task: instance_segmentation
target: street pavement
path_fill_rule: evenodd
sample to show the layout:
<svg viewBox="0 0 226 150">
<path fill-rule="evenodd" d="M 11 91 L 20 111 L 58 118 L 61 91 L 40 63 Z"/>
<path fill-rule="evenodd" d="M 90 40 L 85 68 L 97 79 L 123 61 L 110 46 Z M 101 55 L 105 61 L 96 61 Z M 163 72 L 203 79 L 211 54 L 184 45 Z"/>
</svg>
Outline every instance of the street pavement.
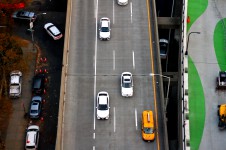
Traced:
<svg viewBox="0 0 226 150">
<path fill-rule="evenodd" d="M 55 24 L 60 30 L 64 35 L 65 21 L 65 12 L 66 8 L 62 6 L 64 6 L 66 2 L 63 4 L 55 1 L 50 2 L 49 0 L 34 0 L 26 9 L 34 11 L 38 13 L 46 12 L 48 14 L 38 16 L 37 20 L 34 24 L 34 38 L 35 48 L 33 51 L 33 45 L 31 41 L 31 33 L 27 30 L 29 27 L 29 22 L 21 21 L 15 22 L 14 33 L 21 38 L 29 42 L 28 46 L 23 48 L 24 54 L 33 57 L 29 61 L 30 69 L 28 74 L 23 74 L 22 97 L 19 99 L 13 101 L 13 111 L 11 116 L 9 120 L 9 124 L 5 141 L 5 150 L 20 150 L 24 149 L 25 141 L 25 131 L 27 126 L 30 122 L 30 119 L 24 117 L 25 112 L 28 112 L 29 110 L 32 93 L 31 89 L 32 83 L 32 79 L 36 68 L 45 68 L 48 70 L 48 74 L 47 93 L 44 97 L 45 101 L 42 114 L 43 120 L 37 120 L 32 122 L 31 124 L 36 124 L 40 126 L 40 134 L 39 149 L 47 150 L 51 150 L 55 149 L 56 134 L 57 128 L 58 109 L 59 105 L 60 83 L 61 75 L 62 55 L 64 39 L 63 37 L 61 40 L 55 41 L 47 34 L 43 27 L 44 23 L 51 22 Z M 47 57 L 47 63 L 39 63 L 40 57 Z"/>
<path fill-rule="evenodd" d="M 226 5 L 225 1 L 221 0 L 219 1 L 209 1 L 207 8 L 203 13 L 191 26 L 188 32 L 201 32 L 201 34 L 192 34 L 190 37 L 188 52 L 190 57 L 189 64 L 189 77 L 193 76 L 193 77 L 188 80 L 196 80 L 197 82 L 200 77 L 201 85 L 201 89 L 196 89 L 204 92 L 204 106 L 200 106 L 200 100 L 197 95 L 194 95 L 197 85 L 189 85 L 189 103 L 194 103 L 195 101 L 197 105 L 190 108 L 190 116 L 196 119 L 190 121 L 190 126 L 196 126 L 196 128 L 190 128 L 191 140 L 191 149 L 198 150 L 225 150 L 226 144 L 225 140 L 226 132 L 220 131 L 218 128 L 217 105 L 226 102 L 225 97 L 225 92 L 223 91 L 220 92 L 216 91 L 216 78 L 220 69 L 215 52 L 214 34 L 217 23 L 222 19 L 222 16 L 226 16 Z M 202 8 L 203 4 L 196 1 L 189 1 L 191 5 Z M 200 120 L 204 119 L 204 128 L 197 128 L 201 126 L 196 124 L 195 120 Z M 200 108 L 204 107 L 204 115 L 195 113 L 196 109 L 194 107 Z M 194 16 L 192 15 L 189 17 L 195 17 L 196 14 L 194 12 L 197 10 L 190 8 L 190 14 L 195 14 Z M 196 68 L 198 74 L 195 78 L 193 73 L 191 74 Z M 197 133 L 201 134 L 201 139 L 197 139 Z M 195 68 L 191 68 L 194 64 Z M 193 140 L 196 139 L 196 141 Z"/>
<path fill-rule="evenodd" d="M 13 111 L 11 117 L 10 115 L 9 124 L 7 129 L 7 133 L 5 143 L 5 149 L 8 150 L 20 150 L 24 149 L 25 134 L 25 130 L 29 122 L 28 118 L 24 116 L 26 112 L 28 112 L 30 102 L 31 98 L 31 94 L 32 78 L 33 77 L 36 65 L 37 49 L 33 50 L 33 45 L 32 43 L 28 41 L 28 45 L 27 46 L 22 48 L 23 50 L 24 57 L 30 56 L 28 57 L 32 58 L 29 61 L 29 69 L 27 74 L 23 74 L 22 80 L 22 94 L 21 98 L 12 100 Z"/>
</svg>

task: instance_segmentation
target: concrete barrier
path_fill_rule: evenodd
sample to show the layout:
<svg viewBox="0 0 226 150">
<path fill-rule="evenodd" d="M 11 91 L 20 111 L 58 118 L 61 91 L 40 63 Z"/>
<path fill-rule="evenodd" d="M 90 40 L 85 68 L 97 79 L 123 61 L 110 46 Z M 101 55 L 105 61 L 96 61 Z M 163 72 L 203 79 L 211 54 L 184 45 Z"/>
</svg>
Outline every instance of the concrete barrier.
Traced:
<svg viewBox="0 0 226 150">
<path fill-rule="evenodd" d="M 55 150 L 63 150 L 63 142 L 64 136 L 63 138 L 64 132 L 64 111 L 66 98 L 65 100 L 66 89 L 67 79 L 68 56 L 70 49 L 69 45 L 70 37 L 70 30 L 71 18 L 72 4 L 72 0 L 68 0 L 67 5 L 67 10 L 66 19 L 65 30 L 64 43 L 63 58 L 62 65 L 61 82 L 60 96 L 59 103 L 58 121 L 57 132 L 57 137 L 56 141 Z"/>
</svg>

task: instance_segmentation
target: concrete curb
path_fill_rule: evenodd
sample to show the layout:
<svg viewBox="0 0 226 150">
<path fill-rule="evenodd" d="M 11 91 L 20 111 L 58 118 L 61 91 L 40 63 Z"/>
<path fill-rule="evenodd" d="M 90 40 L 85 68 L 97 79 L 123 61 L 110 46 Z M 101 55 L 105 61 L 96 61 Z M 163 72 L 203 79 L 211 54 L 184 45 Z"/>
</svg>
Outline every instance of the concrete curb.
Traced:
<svg viewBox="0 0 226 150">
<path fill-rule="evenodd" d="M 68 59 L 69 51 L 70 33 L 71 16 L 72 6 L 72 0 L 68 0 L 67 7 L 66 21 L 65 28 L 64 44 L 63 57 L 62 66 L 61 83 L 60 96 L 59 103 L 59 107 L 57 132 L 57 136 L 55 150 L 63 150 L 64 128 L 64 112 L 66 97 L 65 98 L 67 79 Z"/>
</svg>

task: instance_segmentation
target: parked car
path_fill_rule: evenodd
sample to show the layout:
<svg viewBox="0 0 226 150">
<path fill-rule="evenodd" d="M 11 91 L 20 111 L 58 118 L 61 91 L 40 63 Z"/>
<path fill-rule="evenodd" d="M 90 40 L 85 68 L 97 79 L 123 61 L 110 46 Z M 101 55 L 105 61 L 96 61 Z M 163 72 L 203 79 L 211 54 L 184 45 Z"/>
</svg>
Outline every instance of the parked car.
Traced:
<svg viewBox="0 0 226 150">
<path fill-rule="evenodd" d="M 109 106 L 109 94 L 107 92 L 103 91 L 102 91 L 98 93 L 97 96 L 97 107 L 96 105 L 97 113 L 97 119 L 109 119 L 109 111 L 110 107 Z"/>
<path fill-rule="evenodd" d="M 168 49 L 168 45 L 169 43 L 167 39 L 161 39 L 159 40 L 160 50 L 160 55 L 161 59 L 166 59 L 167 57 Z"/>
<path fill-rule="evenodd" d="M 45 83 L 47 80 L 47 76 L 46 78 L 45 74 L 38 74 L 34 76 L 33 81 L 32 90 L 34 95 L 35 94 L 40 95 L 45 93 Z"/>
<path fill-rule="evenodd" d="M 99 36 L 100 40 L 110 40 L 110 29 L 111 31 L 110 26 L 110 19 L 106 17 L 104 17 L 100 19 L 99 28 Z"/>
<path fill-rule="evenodd" d="M 128 0 L 117 0 L 118 5 L 127 5 L 128 4 Z"/>
<path fill-rule="evenodd" d="M 37 16 L 34 12 L 23 10 L 18 10 L 20 11 L 16 11 L 12 14 L 12 18 L 16 19 L 29 20 L 34 22 L 36 20 Z"/>
<path fill-rule="evenodd" d="M 216 85 L 217 83 L 216 88 L 219 89 L 226 89 L 226 71 L 219 71 L 218 76 L 216 80 Z"/>
<path fill-rule="evenodd" d="M 18 70 L 15 70 L 10 73 L 10 77 L 9 92 L 9 97 L 12 98 L 19 98 L 21 96 L 22 86 L 22 72 Z"/>
<path fill-rule="evenodd" d="M 27 128 L 26 132 L 26 136 L 25 149 L 28 150 L 36 150 L 38 149 L 39 137 L 39 126 L 34 125 L 31 125 Z"/>
<path fill-rule="evenodd" d="M 40 96 L 33 96 L 31 101 L 30 110 L 30 115 L 29 113 L 30 118 L 35 119 L 39 118 L 41 113 L 42 107 L 42 97 Z"/>
<path fill-rule="evenodd" d="M 47 32 L 54 40 L 58 40 L 62 38 L 63 36 L 63 35 L 57 27 L 52 23 L 46 23 L 44 26 L 44 28 Z"/>
<path fill-rule="evenodd" d="M 132 73 L 128 72 L 123 72 L 121 75 L 121 95 L 124 97 L 129 97 L 133 96 L 133 78 Z"/>
</svg>

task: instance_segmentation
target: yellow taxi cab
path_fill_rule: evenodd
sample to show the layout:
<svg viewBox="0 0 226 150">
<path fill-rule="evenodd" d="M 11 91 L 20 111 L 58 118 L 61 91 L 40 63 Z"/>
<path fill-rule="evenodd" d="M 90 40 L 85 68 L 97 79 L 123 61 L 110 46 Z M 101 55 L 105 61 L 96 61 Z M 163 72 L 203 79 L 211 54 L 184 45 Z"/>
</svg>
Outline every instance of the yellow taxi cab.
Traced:
<svg viewBox="0 0 226 150">
<path fill-rule="evenodd" d="M 144 112 L 143 110 L 142 117 L 142 136 L 143 140 L 148 141 L 153 141 L 155 138 L 155 132 L 154 125 L 153 112 L 150 110 L 145 110 Z"/>
<path fill-rule="evenodd" d="M 226 127 L 226 104 L 220 104 L 222 105 L 218 105 L 218 114 L 219 120 L 218 127 L 221 129 L 225 129 Z"/>
</svg>

